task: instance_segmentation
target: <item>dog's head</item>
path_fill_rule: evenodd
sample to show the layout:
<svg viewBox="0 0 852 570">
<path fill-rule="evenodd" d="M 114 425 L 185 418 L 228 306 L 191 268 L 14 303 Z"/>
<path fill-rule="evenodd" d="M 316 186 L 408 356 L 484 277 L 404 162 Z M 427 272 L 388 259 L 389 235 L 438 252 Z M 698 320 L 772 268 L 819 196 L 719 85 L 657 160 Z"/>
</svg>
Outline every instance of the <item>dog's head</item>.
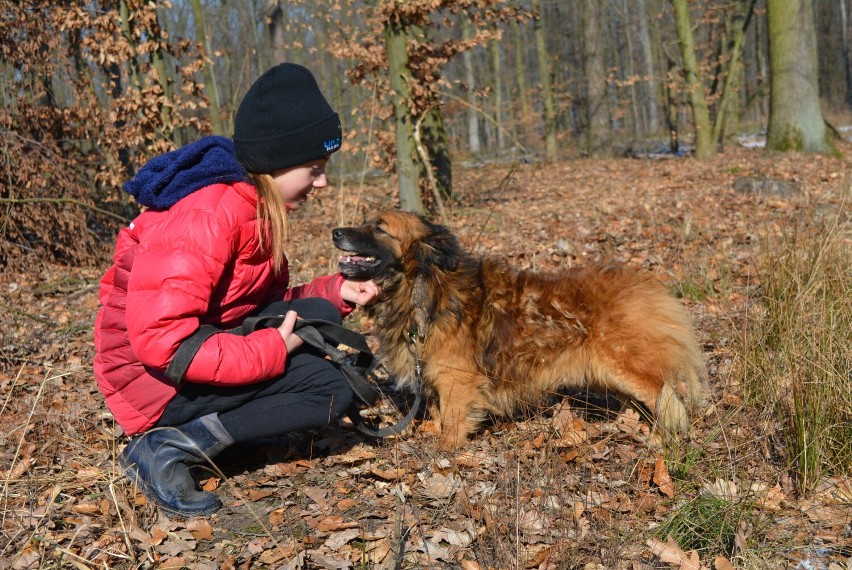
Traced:
<svg viewBox="0 0 852 570">
<path fill-rule="evenodd" d="M 457 268 L 460 256 L 458 241 L 446 227 L 432 223 L 422 216 L 402 211 L 387 211 L 379 214 L 360 226 L 336 228 L 332 232 L 333 241 L 337 248 L 348 253 L 340 258 L 339 270 L 349 278 L 382 280 L 398 273 L 410 275 L 432 270 L 451 271 Z"/>
</svg>

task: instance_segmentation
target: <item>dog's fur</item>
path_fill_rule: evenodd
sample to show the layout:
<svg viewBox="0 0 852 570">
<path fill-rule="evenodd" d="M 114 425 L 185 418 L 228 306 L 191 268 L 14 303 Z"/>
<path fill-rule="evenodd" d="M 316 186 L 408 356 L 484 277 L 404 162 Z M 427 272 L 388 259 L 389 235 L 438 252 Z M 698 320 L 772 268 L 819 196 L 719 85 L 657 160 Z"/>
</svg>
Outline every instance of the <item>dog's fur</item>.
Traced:
<svg viewBox="0 0 852 570">
<path fill-rule="evenodd" d="M 533 404 L 561 388 L 582 387 L 601 392 L 613 391 L 638 401 L 651 411 L 664 434 L 685 431 L 689 425 L 689 410 L 699 403 L 704 392 L 705 364 L 685 310 L 652 275 L 619 265 L 594 265 L 547 274 L 516 270 L 495 259 L 476 257 L 461 249 L 456 238 L 447 228 L 410 213 L 389 210 L 360 226 L 332 230 L 335 246 L 352 254 L 341 258 L 340 271 L 350 278 L 374 279 L 381 288 L 380 300 L 370 308 L 385 367 L 403 384 L 411 387 L 415 379 L 415 359 L 421 360 L 423 385 L 432 418 L 441 430 L 441 444 L 450 450 L 461 445 L 487 414 L 510 414 L 523 404 Z"/>
</svg>

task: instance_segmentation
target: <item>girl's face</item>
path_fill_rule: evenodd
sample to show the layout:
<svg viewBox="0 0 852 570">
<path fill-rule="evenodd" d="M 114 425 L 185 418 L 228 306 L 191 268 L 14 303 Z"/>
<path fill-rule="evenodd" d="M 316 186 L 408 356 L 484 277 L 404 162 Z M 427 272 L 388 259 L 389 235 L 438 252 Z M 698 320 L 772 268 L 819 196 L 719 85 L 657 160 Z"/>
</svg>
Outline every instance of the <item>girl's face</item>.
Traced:
<svg viewBox="0 0 852 570">
<path fill-rule="evenodd" d="M 273 172 L 272 177 L 282 197 L 291 210 L 296 210 L 305 202 L 314 189 L 327 187 L 328 183 L 325 172 L 325 168 L 328 161 L 327 157 L 303 164 Z"/>
</svg>

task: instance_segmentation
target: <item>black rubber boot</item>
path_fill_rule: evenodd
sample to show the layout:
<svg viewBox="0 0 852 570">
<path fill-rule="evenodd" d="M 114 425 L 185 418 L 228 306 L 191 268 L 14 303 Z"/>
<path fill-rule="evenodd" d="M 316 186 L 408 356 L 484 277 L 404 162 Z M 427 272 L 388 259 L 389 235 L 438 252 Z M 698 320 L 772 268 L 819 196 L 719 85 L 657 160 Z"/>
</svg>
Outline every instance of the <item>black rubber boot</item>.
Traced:
<svg viewBox="0 0 852 570">
<path fill-rule="evenodd" d="M 234 442 L 214 413 L 191 421 L 180 426 L 156 428 L 132 439 L 119 457 L 119 464 L 125 475 L 136 484 L 147 498 L 169 514 L 180 517 L 207 516 L 222 507 L 222 503 L 213 493 L 198 491 L 188 466 L 206 463 Z"/>
</svg>

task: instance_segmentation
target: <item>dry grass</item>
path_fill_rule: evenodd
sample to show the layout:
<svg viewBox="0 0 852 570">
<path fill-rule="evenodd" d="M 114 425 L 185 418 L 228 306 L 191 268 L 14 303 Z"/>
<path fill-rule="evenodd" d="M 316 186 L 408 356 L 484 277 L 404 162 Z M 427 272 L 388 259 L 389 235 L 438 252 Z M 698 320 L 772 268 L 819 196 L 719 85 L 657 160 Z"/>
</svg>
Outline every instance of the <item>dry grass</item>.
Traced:
<svg viewBox="0 0 852 570">
<path fill-rule="evenodd" d="M 848 475 L 852 465 L 852 260 L 852 226 L 845 201 L 837 211 L 821 218 L 812 218 L 786 228 L 779 240 L 763 253 L 763 283 L 757 305 L 743 325 L 736 354 L 746 392 L 757 408 L 768 410 L 767 423 L 778 425 L 789 467 L 795 474 L 800 490 L 812 492 L 820 482 L 833 475 Z"/>
</svg>

